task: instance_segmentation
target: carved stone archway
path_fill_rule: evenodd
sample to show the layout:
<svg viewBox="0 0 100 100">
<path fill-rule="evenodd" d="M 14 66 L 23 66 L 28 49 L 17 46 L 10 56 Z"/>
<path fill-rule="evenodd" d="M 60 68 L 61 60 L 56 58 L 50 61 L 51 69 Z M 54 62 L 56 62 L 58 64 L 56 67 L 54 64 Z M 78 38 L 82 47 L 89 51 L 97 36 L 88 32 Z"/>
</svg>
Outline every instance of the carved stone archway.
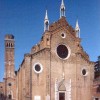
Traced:
<svg viewBox="0 0 100 100">
<path fill-rule="evenodd" d="M 60 80 L 57 80 L 56 78 L 55 85 L 55 100 L 71 100 L 71 78 L 70 80 L 66 82 L 64 79 Z"/>
</svg>

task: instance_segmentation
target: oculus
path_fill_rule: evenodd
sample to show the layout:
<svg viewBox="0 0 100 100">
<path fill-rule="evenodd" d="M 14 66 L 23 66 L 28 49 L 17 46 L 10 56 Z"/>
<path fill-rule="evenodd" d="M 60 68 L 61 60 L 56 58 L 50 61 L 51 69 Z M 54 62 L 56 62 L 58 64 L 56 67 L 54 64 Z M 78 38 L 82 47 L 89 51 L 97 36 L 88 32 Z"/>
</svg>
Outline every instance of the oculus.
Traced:
<svg viewBox="0 0 100 100">
<path fill-rule="evenodd" d="M 40 65 L 37 64 L 35 67 L 36 72 L 37 71 L 40 71 L 41 69 Z"/>
<path fill-rule="evenodd" d="M 41 64 L 39 63 L 35 63 L 33 67 L 33 68 L 36 74 L 37 73 L 38 74 L 42 72 L 43 68 Z"/>
<path fill-rule="evenodd" d="M 87 76 L 87 72 L 88 74 L 87 69 L 83 68 L 81 73 L 82 73 L 83 76 Z"/>
<path fill-rule="evenodd" d="M 66 34 L 65 33 L 61 33 L 61 37 L 64 38 L 66 38 Z"/>
<path fill-rule="evenodd" d="M 70 53 L 68 47 L 65 46 L 67 45 L 62 44 L 60 45 L 58 45 L 57 50 L 57 55 L 61 58 L 63 59 L 67 59 L 68 58 Z"/>
<path fill-rule="evenodd" d="M 3 86 L 0 87 L 1 89 L 2 87 Z"/>
<path fill-rule="evenodd" d="M 8 83 L 8 86 L 12 86 L 12 84 L 10 83 Z"/>
</svg>

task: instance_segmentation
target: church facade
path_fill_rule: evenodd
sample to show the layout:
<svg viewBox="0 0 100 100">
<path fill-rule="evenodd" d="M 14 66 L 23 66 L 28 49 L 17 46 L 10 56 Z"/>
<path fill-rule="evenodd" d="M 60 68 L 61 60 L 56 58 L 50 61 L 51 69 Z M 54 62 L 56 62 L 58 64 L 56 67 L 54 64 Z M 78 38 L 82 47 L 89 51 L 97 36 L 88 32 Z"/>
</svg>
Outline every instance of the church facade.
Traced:
<svg viewBox="0 0 100 100">
<path fill-rule="evenodd" d="M 47 13 L 47 10 L 46 13 L 44 23 L 44 33 L 39 43 L 31 48 L 31 52 L 24 55 L 24 58 L 18 70 L 15 73 L 14 64 L 15 41 L 13 35 L 9 34 L 5 36 L 5 73 L 4 82 L 0 82 L 0 100 L 96 100 L 94 96 L 93 95 L 93 90 L 94 70 L 94 62 L 91 62 L 88 55 L 84 50 L 81 45 L 80 33 L 80 29 L 77 20 L 75 29 L 70 26 L 66 19 L 65 14 L 65 8 L 64 1 L 62 0 L 60 10 L 60 19 L 57 21 L 50 25 L 49 26 L 49 21 Z M 99 97 L 98 100 L 100 99 Z"/>
</svg>

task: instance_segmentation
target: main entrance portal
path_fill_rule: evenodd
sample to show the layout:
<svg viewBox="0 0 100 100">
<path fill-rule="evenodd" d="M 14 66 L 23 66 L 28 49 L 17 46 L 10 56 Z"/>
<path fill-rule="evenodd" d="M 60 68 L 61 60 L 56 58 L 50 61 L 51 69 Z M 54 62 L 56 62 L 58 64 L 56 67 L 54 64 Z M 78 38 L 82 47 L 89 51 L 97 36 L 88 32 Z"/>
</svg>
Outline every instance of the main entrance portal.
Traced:
<svg viewBox="0 0 100 100">
<path fill-rule="evenodd" d="M 71 100 L 71 80 L 67 82 L 63 79 L 63 80 L 60 81 L 56 80 L 55 85 L 55 100 Z"/>
</svg>

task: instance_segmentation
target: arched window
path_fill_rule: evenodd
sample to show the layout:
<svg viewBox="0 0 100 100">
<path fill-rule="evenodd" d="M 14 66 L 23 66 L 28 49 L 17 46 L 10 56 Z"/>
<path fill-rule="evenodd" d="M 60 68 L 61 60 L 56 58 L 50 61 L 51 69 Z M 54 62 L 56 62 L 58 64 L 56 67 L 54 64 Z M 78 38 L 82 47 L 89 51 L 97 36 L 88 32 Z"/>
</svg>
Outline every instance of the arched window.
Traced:
<svg viewBox="0 0 100 100">
<path fill-rule="evenodd" d="M 46 29 L 47 31 L 49 27 L 49 23 L 47 22 L 46 22 Z"/>
<path fill-rule="evenodd" d="M 8 47 L 10 47 L 10 42 L 9 45 Z"/>
<path fill-rule="evenodd" d="M 11 47 L 13 47 L 13 44 L 11 42 Z"/>
<path fill-rule="evenodd" d="M 8 43 L 6 43 L 6 47 L 8 47 Z"/>
<path fill-rule="evenodd" d="M 64 16 L 64 12 L 65 12 L 64 8 L 60 10 L 62 11 L 61 12 L 62 16 Z"/>
</svg>

